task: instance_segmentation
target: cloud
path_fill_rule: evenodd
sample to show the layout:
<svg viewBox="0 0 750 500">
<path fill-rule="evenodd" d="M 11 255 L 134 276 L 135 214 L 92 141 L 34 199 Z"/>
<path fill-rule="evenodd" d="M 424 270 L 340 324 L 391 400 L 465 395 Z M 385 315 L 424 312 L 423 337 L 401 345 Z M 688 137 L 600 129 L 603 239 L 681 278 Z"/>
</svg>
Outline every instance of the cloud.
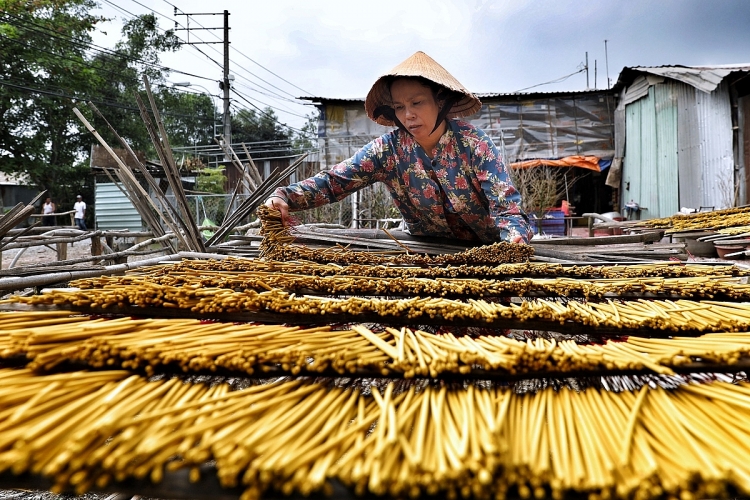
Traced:
<svg viewBox="0 0 750 500">
<path fill-rule="evenodd" d="M 598 88 L 606 86 L 607 63 L 613 82 L 624 66 L 683 64 L 688 65 L 750 63 L 750 38 L 747 34 L 747 21 L 750 17 L 750 1 L 742 0 L 505 0 L 382 0 L 376 3 L 346 0 L 327 0 L 323 2 L 300 2 L 296 0 L 249 0 L 214 6 L 217 12 L 226 7 L 230 12 L 231 71 L 250 85 L 263 84 L 252 73 L 296 96 L 304 93 L 269 73 L 267 69 L 316 96 L 351 98 L 364 96 L 376 78 L 419 49 L 428 53 L 474 92 L 511 92 L 566 76 L 579 69 L 589 54 L 589 86 L 594 86 L 594 66 Z M 221 45 L 201 46 L 214 62 L 193 47 L 184 47 L 178 56 L 164 56 L 169 67 L 218 79 L 221 74 Z M 556 84 L 537 87 L 541 91 L 583 90 L 587 82 L 583 72 Z M 140 0 L 143 5 L 165 15 L 159 19 L 165 29 L 173 27 L 171 8 L 156 0 Z M 209 12 L 213 5 L 197 0 L 176 0 L 175 5 L 183 12 Z M 220 17 L 195 17 L 204 26 L 221 26 Z M 133 14 L 147 12 L 135 2 L 126 6 Z M 121 21 L 102 28 L 111 33 L 119 33 Z M 211 38 L 207 32 L 200 32 L 201 38 Z M 604 40 L 608 40 L 606 58 Z"/>
</svg>

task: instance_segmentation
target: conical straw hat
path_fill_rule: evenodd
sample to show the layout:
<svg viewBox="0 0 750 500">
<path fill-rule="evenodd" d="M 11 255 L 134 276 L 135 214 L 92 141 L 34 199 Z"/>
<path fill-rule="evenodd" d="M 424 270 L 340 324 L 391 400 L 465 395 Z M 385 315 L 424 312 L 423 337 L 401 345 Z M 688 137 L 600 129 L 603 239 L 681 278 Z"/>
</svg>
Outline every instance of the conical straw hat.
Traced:
<svg viewBox="0 0 750 500">
<path fill-rule="evenodd" d="M 451 118 L 457 118 L 473 115 L 481 109 L 481 102 L 474 94 L 470 92 L 444 68 L 425 53 L 418 51 L 385 74 L 378 78 L 367 95 L 365 102 L 365 107 L 368 117 L 380 124 L 386 126 L 395 126 L 394 122 L 382 115 L 374 118 L 374 110 L 383 105 L 392 106 L 389 85 L 389 81 L 394 77 L 402 76 L 407 77 L 421 77 L 454 91 L 461 93 L 465 96 L 454 104 L 446 117 Z"/>
</svg>

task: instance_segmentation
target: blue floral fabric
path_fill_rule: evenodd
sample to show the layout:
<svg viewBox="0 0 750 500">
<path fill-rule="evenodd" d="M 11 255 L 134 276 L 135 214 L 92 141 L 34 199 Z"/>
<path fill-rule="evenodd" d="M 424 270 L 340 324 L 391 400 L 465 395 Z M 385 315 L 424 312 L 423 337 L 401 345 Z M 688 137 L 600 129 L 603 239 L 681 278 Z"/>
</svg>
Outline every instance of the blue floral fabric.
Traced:
<svg viewBox="0 0 750 500">
<path fill-rule="evenodd" d="M 449 120 L 449 125 L 436 146 L 432 160 L 410 134 L 398 129 L 381 136 L 366 145 L 351 158 L 310 178 L 286 187 L 278 188 L 274 194 L 286 200 L 290 210 L 301 210 L 339 201 L 355 191 L 376 182 L 383 182 L 387 187 L 411 234 L 479 241 L 489 243 L 501 241 L 527 243 L 533 234 L 526 216 L 520 208 L 520 194 L 512 184 L 506 168 L 493 142 L 482 130 L 465 121 Z"/>
</svg>

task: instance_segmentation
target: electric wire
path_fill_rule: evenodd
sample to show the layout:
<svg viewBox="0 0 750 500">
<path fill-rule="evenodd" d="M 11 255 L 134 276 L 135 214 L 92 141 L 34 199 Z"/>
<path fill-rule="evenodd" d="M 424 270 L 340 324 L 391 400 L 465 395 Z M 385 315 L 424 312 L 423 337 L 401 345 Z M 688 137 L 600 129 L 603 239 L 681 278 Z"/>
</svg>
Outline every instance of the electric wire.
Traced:
<svg viewBox="0 0 750 500">
<path fill-rule="evenodd" d="M 237 63 L 235 63 L 230 57 L 230 62 L 233 62 L 236 67 L 246 72 L 274 88 L 288 95 L 294 99 L 298 99 L 294 95 L 276 86 L 259 76 L 251 72 Z M 170 17 L 146 6 L 136 0 L 132 0 L 133 2 L 162 17 L 174 23 L 184 29 L 188 29 L 187 27 Z M 187 45 L 191 45 L 194 49 L 199 51 L 217 65 L 218 67 L 223 68 L 223 65 L 209 56 L 199 48 L 187 42 L 183 42 Z M 256 62 L 257 64 L 270 73 L 296 88 L 300 88 L 287 80 L 279 76 Z M 105 0 L 105 2 L 114 7 L 118 7 L 121 11 L 135 17 L 136 15 L 118 6 L 109 0 Z M 257 86 L 267 91 L 281 99 L 286 100 L 290 100 L 256 83 Z M 202 28 L 207 29 L 200 22 L 193 19 L 193 22 Z M 208 43 L 204 39 L 197 35 L 193 35 L 201 42 Z M 210 32 L 217 40 L 221 41 L 221 38 L 214 33 Z M 295 100 L 290 101 L 301 105 L 305 105 Z M 212 47 L 209 47 L 217 53 L 219 51 Z M 312 94 L 301 89 L 299 89 L 311 95 Z M 237 49 L 233 47 L 233 50 L 238 52 Z M 189 14 L 183 12 L 184 16 Z"/>
<path fill-rule="evenodd" d="M 308 135 L 308 132 L 302 130 L 288 125 L 284 123 L 279 121 L 279 120 L 260 108 L 244 96 L 240 94 L 233 90 L 241 99 L 261 113 L 266 116 L 273 119 L 277 123 L 282 126 L 306 136 Z M 306 116 L 302 118 L 307 118 Z"/>
<path fill-rule="evenodd" d="M 511 93 L 518 93 L 534 88 L 541 86 L 555 83 L 559 83 L 577 74 L 584 72 L 586 68 L 582 68 L 569 74 L 554 80 L 537 84 L 517 90 Z"/>
<path fill-rule="evenodd" d="M 309 104 L 291 100 L 278 94 L 256 83 L 253 84 L 258 87 L 271 93 L 268 97 L 275 99 L 282 99 L 286 101 L 295 103 L 304 106 Z M 295 96 L 283 90 L 255 74 L 249 71 L 245 68 L 235 63 L 235 66 L 273 87 L 295 99 Z M 277 111 L 286 113 L 298 117 L 307 119 L 308 117 L 281 108 L 277 106 L 273 106 L 264 102 L 258 101 L 260 103 Z M 173 22 L 177 25 L 183 27 L 185 26 L 176 20 L 151 8 L 145 7 L 153 13 Z M 135 17 L 135 14 L 117 5 L 110 0 L 103 0 L 108 4 L 129 15 Z M 223 65 L 211 57 L 195 45 L 190 46 L 204 55 L 218 66 L 223 68 Z M 301 130 L 290 126 L 273 117 L 278 124 L 288 129 L 303 133 Z M 271 116 L 262 110 L 257 106 L 253 105 L 253 107 L 264 113 L 267 116 Z M 243 96 L 244 101 L 251 104 L 250 98 Z M 204 27 L 200 22 L 193 20 L 199 27 Z M 261 65 L 259 65 L 271 73 L 278 77 L 277 75 Z M 282 80 L 298 88 L 298 87 L 282 78 Z M 219 40 L 221 39 L 214 33 L 211 34 Z M 205 41 L 198 36 L 195 36 L 199 41 Z M 135 4 L 142 5 L 138 1 L 133 0 Z M 244 79 L 252 83 L 250 80 L 239 74 Z M 233 84 L 232 89 L 239 95 Z M 167 3 L 173 7 L 177 6 Z M 212 50 L 216 51 L 216 49 L 211 47 Z"/>
<path fill-rule="evenodd" d="M 283 108 L 276 108 L 272 106 L 265 102 L 261 101 L 256 98 L 255 101 L 270 108 L 276 109 L 277 111 L 281 111 L 291 115 L 306 119 L 308 117 Z M 234 87 L 230 90 L 239 96 L 242 96 L 249 101 L 250 98 L 246 95 L 239 91 Z"/>
<path fill-rule="evenodd" d="M 75 101 L 88 101 L 103 107 L 109 107 L 134 111 L 140 111 L 137 107 L 130 106 L 115 102 L 98 100 L 90 98 L 90 96 L 78 96 L 65 93 L 59 91 L 57 92 L 47 89 L 40 89 L 11 83 L 7 80 L 0 79 L 0 86 L 5 86 L 18 89 L 50 96 L 68 99 Z M 177 114 L 177 113 L 161 112 L 162 116 L 166 116 L 190 119 L 194 119 L 200 121 L 206 121 L 194 115 Z"/>
<path fill-rule="evenodd" d="M 289 81 L 257 62 L 237 49 L 233 47 L 233 50 L 258 66 L 286 83 L 311 96 L 311 92 L 305 90 Z M 253 76 L 282 92 L 296 99 L 294 95 L 276 86 L 238 64 L 236 65 Z M 193 22 L 202 28 L 206 28 L 198 21 L 193 18 Z M 176 9 L 182 10 L 176 6 L 165 1 L 169 5 Z M 216 33 L 210 32 L 213 36 L 219 40 L 222 39 L 215 34 Z M 200 37 L 196 36 L 199 40 L 204 41 Z M 189 15 L 182 11 L 183 15 Z M 132 0 L 133 2 L 138 3 L 136 0 Z"/>
</svg>

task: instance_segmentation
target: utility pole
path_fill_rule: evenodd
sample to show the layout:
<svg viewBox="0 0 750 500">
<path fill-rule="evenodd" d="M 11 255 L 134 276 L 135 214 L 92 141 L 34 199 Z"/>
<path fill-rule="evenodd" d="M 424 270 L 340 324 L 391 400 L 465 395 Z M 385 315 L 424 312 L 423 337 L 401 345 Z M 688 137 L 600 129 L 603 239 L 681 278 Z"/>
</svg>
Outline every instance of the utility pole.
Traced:
<svg viewBox="0 0 750 500">
<path fill-rule="evenodd" d="M 223 42 L 224 48 L 223 81 L 223 97 L 224 101 L 223 124 L 223 132 L 225 143 L 231 149 L 231 126 L 230 103 L 230 90 L 229 67 L 229 11 L 223 10 L 224 20 L 224 38 Z M 225 157 L 226 162 L 232 160 L 229 158 Z"/>
<path fill-rule="evenodd" d="M 585 55 L 585 60 L 586 80 L 586 90 L 589 90 L 589 68 L 588 57 L 588 53 L 586 50 Z"/>
<path fill-rule="evenodd" d="M 229 93 L 232 79 L 229 73 L 229 12 L 224 9 L 223 14 L 217 13 L 177 13 L 177 7 L 174 7 L 174 15 L 185 15 L 187 20 L 186 24 L 187 28 L 179 28 L 175 21 L 175 31 L 187 31 L 187 40 L 185 44 L 192 45 L 222 43 L 224 49 L 223 56 L 223 78 L 219 82 L 220 89 L 223 90 L 223 106 L 222 123 L 223 127 L 224 144 L 231 147 L 231 127 L 230 98 Z M 212 16 L 219 15 L 223 15 L 223 28 L 190 28 L 190 16 L 197 16 L 199 15 L 207 15 Z M 190 41 L 190 32 L 194 30 L 215 30 L 218 29 L 223 29 L 223 41 L 219 42 L 194 42 Z M 231 162 L 231 158 L 225 155 L 224 162 Z"/>
<path fill-rule="evenodd" d="M 605 51 L 605 64 L 606 70 L 607 88 L 609 91 L 610 87 L 610 82 L 608 70 L 608 63 L 607 44 L 608 40 L 604 39 Z"/>
</svg>

